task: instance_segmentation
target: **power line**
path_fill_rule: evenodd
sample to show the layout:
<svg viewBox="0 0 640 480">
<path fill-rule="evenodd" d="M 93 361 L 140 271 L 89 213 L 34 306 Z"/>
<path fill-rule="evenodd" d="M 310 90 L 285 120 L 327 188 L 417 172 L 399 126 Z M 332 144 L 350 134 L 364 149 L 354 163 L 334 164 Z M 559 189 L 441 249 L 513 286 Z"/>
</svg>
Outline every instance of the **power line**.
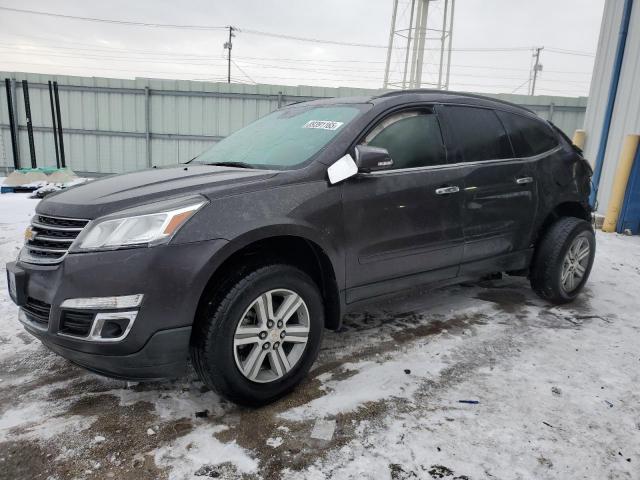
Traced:
<svg viewBox="0 0 640 480">
<path fill-rule="evenodd" d="M 156 71 L 152 70 L 126 69 L 97 66 L 98 67 L 92 67 L 96 70 L 114 71 L 131 73 L 132 72 L 136 72 L 156 74 L 162 74 L 177 75 L 181 74 L 194 75 L 202 75 L 207 73 L 205 72 L 186 72 L 181 70 L 175 71 Z M 87 67 L 83 65 L 68 65 L 56 63 L 55 64 L 49 63 L 12 61 L 11 63 L 16 64 L 40 66 L 52 67 L 56 68 L 58 67 L 80 69 L 86 69 Z M 226 76 L 221 75 L 220 78 L 224 78 L 226 81 Z"/>
<path fill-rule="evenodd" d="M 246 76 L 253 84 L 257 84 L 253 78 L 244 71 L 236 62 L 232 60 L 232 62 L 244 76 Z"/>
<path fill-rule="evenodd" d="M 105 49 L 95 48 L 73 47 L 54 45 L 50 46 L 44 45 L 18 44 L 14 43 L 4 43 L 0 42 L 0 46 L 9 47 L 15 47 L 33 50 L 45 50 L 53 51 L 64 50 L 81 51 L 96 52 L 112 54 L 145 55 L 145 58 L 150 55 L 176 59 L 182 59 L 189 58 L 207 60 L 216 60 L 223 57 L 218 57 L 194 54 L 190 54 L 183 52 L 170 53 L 168 52 L 155 52 L 146 50 L 128 49 L 109 48 Z"/>
<path fill-rule="evenodd" d="M 315 43 L 329 44 L 341 46 L 366 47 L 367 48 L 388 48 L 384 45 L 350 42 L 344 42 L 333 40 L 322 39 L 303 37 L 291 35 L 248 29 L 242 29 L 242 32 L 246 34 L 257 35 L 289 40 L 300 41 Z"/>
<path fill-rule="evenodd" d="M 69 15 L 51 12 L 5 7 L 0 7 L 0 10 L 11 11 L 11 12 L 68 19 L 75 20 L 146 27 L 163 28 L 191 29 L 200 30 L 226 30 L 229 26 L 192 25 L 184 24 L 150 23 L 125 20 L 108 19 L 96 17 L 89 17 Z M 386 45 L 373 44 L 332 40 L 298 36 L 244 28 L 239 30 L 246 34 L 264 36 L 283 39 L 341 46 L 347 46 L 371 48 L 378 48 L 387 49 Z M 455 51 L 482 52 L 505 52 L 529 50 L 529 47 L 500 47 L 496 48 L 482 47 L 476 48 L 465 48 L 451 49 Z M 438 50 L 428 48 L 424 50 Z"/>
<path fill-rule="evenodd" d="M 18 51 L 7 51 L 6 55 L 23 55 L 68 58 L 107 60 L 124 63 L 130 62 L 158 64 L 176 64 L 198 66 L 208 66 L 216 62 L 226 62 L 224 58 L 208 57 L 197 58 L 195 62 L 184 57 L 174 60 L 162 58 L 158 59 L 146 57 L 125 57 L 117 56 L 66 52 L 54 53 L 55 49 L 47 47 L 42 48 L 36 47 Z M 317 66 L 309 63 L 309 68 L 302 68 L 297 63 L 293 66 L 284 64 L 278 65 L 253 62 L 243 58 L 261 58 L 259 57 L 235 57 L 241 62 L 249 66 L 309 72 L 325 72 L 329 73 L 335 72 L 382 73 L 382 70 L 376 69 L 349 68 L 342 65 L 330 66 L 332 65 L 323 65 Z M 496 75 L 485 75 L 474 73 L 457 71 L 454 75 L 460 77 L 492 78 L 513 79 L 519 79 L 519 77 Z M 469 65 L 452 65 L 457 68 L 467 68 L 485 70 L 492 70 L 494 67 Z M 579 84 L 590 82 L 586 81 L 567 80 L 556 78 L 548 79 L 560 83 L 572 83 Z M 502 71 L 526 72 L 526 69 L 514 69 L 495 67 L 495 69 Z M 10 49 L 6 44 L 0 43 L 0 51 Z M 271 58 L 264 58 L 265 61 L 283 59 Z M 554 73 L 568 73 L 572 74 L 580 72 L 561 72 L 557 71 Z M 427 66 L 438 66 L 434 63 L 426 63 Z M 233 62 L 238 68 L 242 68 L 237 63 Z"/>
<path fill-rule="evenodd" d="M 182 73 L 182 74 L 202 76 L 204 72 L 174 71 L 170 72 L 166 71 L 154 71 L 134 69 L 120 69 L 108 67 L 100 67 L 95 67 L 96 70 L 115 71 L 136 72 L 158 74 L 169 74 L 173 75 Z M 377 77 L 362 77 L 358 78 L 350 78 L 346 79 L 332 78 L 313 78 L 312 81 L 350 82 L 362 82 L 368 80 L 372 82 L 379 81 Z M 83 69 L 87 66 L 66 65 L 57 63 L 55 64 L 50 64 L 35 62 L 13 62 L 11 63 L 39 66 L 68 68 L 77 69 Z M 298 77 L 267 75 L 263 75 L 264 78 L 290 80 L 302 81 L 307 80 Z M 464 83 L 455 82 L 459 85 L 490 87 L 491 85 Z M 218 78 L 226 80 L 226 76 L 221 75 L 217 76 L 213 76 L 210 78 Z M 506 88 L 511 88 L 507 85 L 494 85 L 495 87 Z"/>
<path fill-rule="evenodd" d="M 526 80 L 520 85 L 510 92 L 511 94 L 515 94 L 518 90 L 524 86 L 529 82 L 529 78 Z"/>
<path fill-rule="evenodd" d="M 76 50 L 112 53 L 140 54 L 183 59 L 187 57 L 206 60 L 217 60 L 219 57 L 182 52 L 160 52 L 147 50 L 114 48 L 95 48 L 97 45 L 80 42 L 66 41 L 66 40 L 61 43 L 76 45 L 80 45 L 80 47 L 61 46 L 58 42 L 52 46 L 46 45 L 36 45 L 20 43 L 0 43 L 1 45 L 17 47 L 23 47 L 56 50 Z M 355 59 L 351 58 L 345 59 L 325 59 L 266 57 L 235 56 L 239 59 L 258 60 L 280 62 L 326 63 L 384 64 L 384 61 Z M 529 70 L 522 68 L 502 67 L 490 65 L 474 65 L 452 64 L 455 67 L 475 69 L 483 69 L 513 71 L 525 72 Z M 591 72 L 581 71 L 554 71 L 548 70 L 548 72 L 555 73 L 578 74 L 591 75 Z M 54 39 L 31 35 L 23 35 L 11 34 L 14 36 L 25 38 L 35 38 L 50 42 Z M 397 61 L 398 65 L 404 61 Z"/>
<path fill-rule="evenodd" d="M 199 72 L 192 72 L 178 71 L 170 72 L 125 69 L 119 69 L 107 67 L 96 67 L 97 70 L 125 72 L 148 73 L 156 75 L 167 74 L 174 76 L 181 74 L 191 75 L 202 78 L 207 73 Z M 452 82 L 454 87 L 472 87 L 486 89 L 512 89 L 514 85 Z M 326 81 L 348 83 L 363 83 L 367 82 L 372 83 L 379 81 L 379 78 L 373 79 L 361 78 L 353 79 L 319 78 L 315 78 L 311 81 Z M 14 63 L 35 66 L 40 66 L 58 68 L 85 69 L 85 66 L 79 66 L 59 64 L 49 64 L 30 62 L 12 62 Z M 269 76 L 263 78 L 278 80 L 295 80 L 298 85 L 308 85 L 305 80 L 298 77 L 293 77 Z M 220 75 L 207 75 L 205 80 L 209 81 L 226 82 L 226 76 Z M 575 94 L 575 90 L 557 90 L 545 88 L 540 88 L 540 90 L 565 94 Z M 243 82 L 237 78 L 233 81 Z"/>
<path fill-rule="evenodd" d="M 229 26 L 156 23 L 134 21 L 70 15 L 52 12 L 15 8 L 0 6 L 0 10 L 16 13 L 26 14 L 73 20 L 153 28 L 167 28 L 197 30 L 226 30 Z M 242 29 L 243 33 L 274 38 L 332 45 L 384 49 L 385 45 L 343 41 L 297 36 L 251 29 Z M 529 50 L 529 47 L 500 47 L 496 48 L 482 47 L 475 48 L 456 48 L 451 51 L 464 52 L 513 52 Z M 594 53 L 553 47 L 548 47 L 547 51 L 558 54 L 590 57 L 594 57 Z M 438 50 L 428 48 L 424 50 Z"/>
<path fill-rule="evenodd" d="M 179 60 L 191 58 L 196 59 L 202 59 L 203 61 L 218 60 L 219 57 L 186 53 L 182 52 L 171 53 L 167 52 L 155 52 L 147 50 L 109 48 L 95 48 L 73 47 L 55 45 L 53 46 L 24 44 L 16 43 L 4 43 L 0 42 L 0 47 L 14 47 L 25 48 L 31 50 L 46 50 L 55 52 L 59 50 L 86 51 L 93 52 L 133 54 L 146 55 L 139 60 L 146 59 L 148 55 L 179 59 Z M 234 58 L 245 60 L 257 60 L 290 63 L 304 63 L 308 64 L 319 63 L 353 63 L 382 64 L 386 62 L 370 60 L 370 61 L 355 59 L 316 59 L 261 57 L 237 56 Z M 466 68 L 503 70 L 507 71 L 528 71 L 525 69 L 518 69 L 506 67 L 452 64 L 452 66 Z M 434 63 L 424 63 L 428 65 L 437 65 Z M 28 53 L 23 50 L 21 53 Z M 80 43 L 80 45 L 89 45 Z"/>
<path fill-rule="evenodd" d="M 88 59 L 109 60 L 123 62 L 134 62 L 151 63 L 164 64 L 201 65 L 211 65 L 212 62 L 225 62 L 228 60 L 221 58 L 212 58 L 209 60 L 196 63 L 187 59 L 187 61 L 175 60 L 162 58 L 156 59 L 145 57 L 128 57 L 104 55 L 90 54 L 82 53 L 76 54 L 64 52 L 60 53 L 54 53 L 47 51 L 33 51 L 26 50 L 22 51 L 12 51 L 2 52 L 8 55 L 30 55 L 39 56 L 69 58 Z M 0 45 L 0 50 L 8 48 Z"/>
<path fill-rule="evenodd" d="M 206 30 L 215 30 L 226 29 L 226 26 L 187 25 L 183 24 L 150 23 L 125 20 L 108 19 L 95 17 L 88 17 L 69 15 L 57 13 L 15 8 L 0 6 L 0 10 L 10 11 L 15 13 L 19 13 L 76 20 L 104 23 L 137 26 L 159 28 L 174 28 L 183 29 Z"/>
<path fill-rule="evenodd" d="M 595 57 L 595 54 L 590 52 L 580 51 L 565 49 L 550 47 L 549 46 L 546 50 L 553 53 L 564 54 L 569 55 L 580 56 L 591 57 Z"/>
<path fill-rule="evenodd" d="M 305 68 L 258 63 L 239 60 L 247 67 L 298 71 L 308 73 L 323 73 L 332 75 L 336 75 L 336 80 L 352 78 L 360 78 L 364 80 L 370 80 L 374 81 L 379 79 L 379 77 L 369 76 L 363 76 L 362 73 L 375 73 L 382 74 L 380 70 L 347 69 L 349 68 L 339 67 L 327 69 L 314 67 L 310 68 Z M 88 59 L 95 60 L 109 60 L 124 63 L 141 63 L 200 66 L 205 67 L 211 66 L 222 67 L 227 61 L 221 58 L 214 60 L 214 65 L 211 61 L 204 63 L 200 63 L 138 58 L 125 58 L 97 55 L 96 56 L 84 54 L 80 55 L 53 53 L 46 53 L 47 57 Z M 468 73 L 456 72 L 453 77 L 459 77 L 508 80 L 519 80 L 521 77 L 495 75 L 484 75 L 473 73 Z M 566 80 L 554 78 L 549 78 L 544 81 L 566 84 L 569 83 L 579 85 L 586 85 L 590 82 L 584 82 L 572 80 Z M 27 51 L 29 52 L 7 52 L 8 55 L 28 55 L 41 56 L 41 53 Z M 254 83 L 257 82 L 234 60 L 231 61 L 242 73 Z M 356 72 L 360 74 L 356 76 L 347 76 L 343 72 Z M 0 50 L 5 47 L 0 46 Z"/>
</svg>

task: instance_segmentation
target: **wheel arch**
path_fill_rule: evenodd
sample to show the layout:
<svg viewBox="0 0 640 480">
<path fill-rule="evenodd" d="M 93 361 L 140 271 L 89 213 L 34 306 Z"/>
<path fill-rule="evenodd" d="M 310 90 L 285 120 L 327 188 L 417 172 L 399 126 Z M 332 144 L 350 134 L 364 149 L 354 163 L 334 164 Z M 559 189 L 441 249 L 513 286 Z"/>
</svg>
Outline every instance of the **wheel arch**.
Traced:
<svg viewBox="0 0 640 480">
<path fill-rule="evenodd" d="M 196 318 L 201 310 L 203 301 L 220 284 L 243 265 L 250 264 L 259 264 L 266 261 L 281 261 L 298 267 L 307 273 L 319 286 L 325 307 L 325 327 L 334 330 L 340 328 L 343 310 L 340 294 L 340 276 L 342 271 L 337 260 L 337 254 L 332 254 L 326 243 L 316 236 L 312 237 L 304 228 L 279 228 L 275 227 L 248 232 L 229 243 L 218 252 L 216 260 L 199 300 Z"/>
<path fill-rule="evenodd" d="M 534 245 L 538 244 L 538 239 L 542 238 L 554 222 L 560 218 L 565 217 L 574 217 L 582 219 L 591 223 L 591 210 L 587 204 L 577 201 L 566 201 L 556 205 L 546 216 L 540 224 L 533 240 Z"/>
</svg>

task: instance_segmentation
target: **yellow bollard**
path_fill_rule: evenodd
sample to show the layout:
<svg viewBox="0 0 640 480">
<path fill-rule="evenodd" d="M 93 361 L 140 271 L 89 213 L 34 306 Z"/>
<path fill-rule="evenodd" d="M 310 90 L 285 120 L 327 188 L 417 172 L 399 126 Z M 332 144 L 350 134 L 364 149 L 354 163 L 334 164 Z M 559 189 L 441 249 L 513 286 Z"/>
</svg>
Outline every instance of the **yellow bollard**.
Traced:
<svg viewBox="0 0 640 480">
<path fill-rule="evenodd" d="M 633 162 L 640 139 L 640 135 L 632 134 L 625 137 L 621 154 L 616 170 L 611 193 L 607 210 L 602 228 L 602 232 L 615 232 L 618 219 L 623 203 L 629 176 L 633 166 Z"/>
<path fill-rule="evenodd" d="M 586 134 L 585 130 L 580 129 L 576 129 L 574 133 L 572 141 L 573 144 L 579 148 L 583 150 L 584 150 L 584 147 L 586 138 Z"/>
</svg>

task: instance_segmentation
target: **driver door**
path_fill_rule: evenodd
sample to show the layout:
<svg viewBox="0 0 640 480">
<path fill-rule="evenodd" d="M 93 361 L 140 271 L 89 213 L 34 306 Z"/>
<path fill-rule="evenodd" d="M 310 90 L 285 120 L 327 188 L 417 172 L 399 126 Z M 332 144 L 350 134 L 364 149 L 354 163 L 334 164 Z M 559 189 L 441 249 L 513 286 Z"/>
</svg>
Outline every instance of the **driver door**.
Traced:
<svg viewBox="0 0 640 480">
<path fill-rule="evenodd" d="M 430 106 L 392 114 L 384 119 L 369 132 L 361 143 L 387 149 L 394 163 L 390 169 L 366 174 L 360 173 L 343 184 L 343 206 L 346 241 L 346 269 L 347 303 L 374 296 L 401 290 L 417 285 L 455 277 L 462 257 L 464 243 L 461 220 L 462 212 L 462 168 L 447 164 L 447 155 L 437 115 Z"/>
</svg>

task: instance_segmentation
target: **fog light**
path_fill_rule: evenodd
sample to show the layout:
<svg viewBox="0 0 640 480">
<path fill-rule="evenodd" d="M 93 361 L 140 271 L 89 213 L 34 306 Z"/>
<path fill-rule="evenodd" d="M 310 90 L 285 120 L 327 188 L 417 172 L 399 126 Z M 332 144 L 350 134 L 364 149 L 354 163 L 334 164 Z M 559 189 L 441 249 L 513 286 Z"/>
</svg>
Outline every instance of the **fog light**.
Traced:
<svg viewBox="0 0 640 480">
<path fill-rule="evenodd" d="M 101 331 L 101 338 L 118 338 L 122 336 L 126 329 L 129 323 L 129 319 L 116 319 L 105 321 Z"/>
<path fill-rule="evenodd" d="M 138 311 L 128 311 L 124 312 L 103 312 L 96 314 L 91 330 L 86 340 L 102 342 L 115 342 L 123 340 L 128 334 L 132 327 L 137 315 Z"/>
</svg>

